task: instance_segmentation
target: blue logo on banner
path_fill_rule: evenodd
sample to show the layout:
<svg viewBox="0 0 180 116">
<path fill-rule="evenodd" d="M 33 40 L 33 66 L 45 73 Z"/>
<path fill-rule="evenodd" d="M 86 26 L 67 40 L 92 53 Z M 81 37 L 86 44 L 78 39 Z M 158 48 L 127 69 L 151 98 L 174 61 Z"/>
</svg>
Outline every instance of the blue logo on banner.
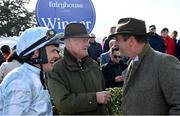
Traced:
<svg viewBox="0 0 180 116">
<path fill-rule="evenodd" d="M 86 27 L 89 33 L 92 31 L 95 24 L 96 16 L 95 9 L 91 0 L 39 0 L 37 1 L 36 10 L 36 18 L 39 25 L 42 26 L 48 27 L 54 29 L 58 32 L 64 32 L 65 26 L 70 23 L 76 22 L 83 23 Z"/>
</svg>

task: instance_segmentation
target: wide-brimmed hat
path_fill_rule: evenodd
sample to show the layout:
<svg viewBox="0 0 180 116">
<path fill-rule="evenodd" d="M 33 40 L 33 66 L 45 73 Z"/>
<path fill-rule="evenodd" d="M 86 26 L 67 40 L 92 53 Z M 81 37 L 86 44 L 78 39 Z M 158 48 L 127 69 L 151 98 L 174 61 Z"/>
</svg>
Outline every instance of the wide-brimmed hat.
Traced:
<svg viewBox="0 0 180 116">
<path fill-rule="evenodd" d="M 65 27 L 64 36 L 61 40 L 67 39 L 70 38 L 91 38 L 93 37 L 89 35 L 86 28 L 84 24 L 80 23 L 71 23 L 69 24 Z"/>
<path fill-rule="evenodd" d="M 147 36 L 146 30 L 146 26 L 144 21 L 142 20 L 137 19 L 133 18 L 123 18 L 119 20 L 117 25 L 116 27 L 116 31 L 115 33 L 110 35 L 110 37 L 114 37 L 115 35 L 122 34 L 129 34 L 141 36 Z"/>
</svg>

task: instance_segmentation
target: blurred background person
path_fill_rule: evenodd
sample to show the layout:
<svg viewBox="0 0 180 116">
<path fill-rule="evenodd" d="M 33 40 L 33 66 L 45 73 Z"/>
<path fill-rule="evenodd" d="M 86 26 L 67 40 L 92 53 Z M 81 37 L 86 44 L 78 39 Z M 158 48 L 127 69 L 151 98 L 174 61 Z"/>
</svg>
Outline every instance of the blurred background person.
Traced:
<svg viewBox="0 0 180 116">
<path fill-rule="evenodd" d="M 103 75 L 106 83 L 106 86 L 107 88 L 112 87 L 121 87 L 123 86 L 123 82 L 124 80 L 122 76 L 121 75 L 123 71 L 127 68 L 127 64 L 124 63 L 121 59 L 121 55 L 118 47 L 114 47 L 116 48 L 112 48 L 112 49 L 109 55 L 110 55 L 110 59 L 108 63 L 109 64 L 104 65 L 102 68 Z"/>
<path fill-rule="evenodd" d="M 172 38 L 168 35 L 169 33 L 168 27 L 167 29 L 166 27 L 162 29 L 161 32 L 161 36 L 163 39 L 165 43 L 166 47 L 166 53 L 174 56 L 175 54 L 175 44 Z"/>
<path fill-rule="evenodd" d="M 106 36 L 102 38 L 102 44 L 101 42 L 102 50 L 104 48 L 104 44 L 106 39 L 108 38 Z"/>
<path fill-rule="evenodd" d="M 6 61 L 1 51 L 0 49 L 0 67 L 2 63 Z"/>
<path fill-rule="evenodd" d="M 171 34 L 171 38 L 173 39 L 175 44 L 177 43 L 177 39 L 178 33 L 175 29 Z"/>
<path fill-rule="evenodd" d="M 163 38 L 156 33 L 156 26 L 155 25 L 151 25 L 150 27 L 149 25 L 149 34 L 148 41 L 151 47 L 155 50 L 160 52 L 165 53 L 166 49 L 166 48 Z"/>
<path fill-rule="evenodd" d="M 8 57 L 6 62 L 2 63 L 2 65 L 0 67 L 0 83 L 6 75 L 12 70 L 15 69 L 15 68 L 20 66 L 22 62 L 18 56 L 15 49 L 10 53 L 10 55 Z"/>
<path fill-rule="evenodd" d="M 180 62 L 180 38 L 177 43 L 176 50 L 176 56 Z"/>
<path fill-rule="evenodd" d="M 109 41 L 113 39 L 112 37 L 108 37 L 105 41 L 103 48 L 103 53 L 109 51 L 110 47 L 109 46 Z M 110 29 L 110 34 L 114 34 L 116 30 L 116 27 L 114 26 L 113 25 Z"/>
<path fill-rule="evenodd" d="M 7 45 L 3 45 L 2 47 L 1 45 L 1 50 L 3 55 L 6 60 L 7 60 L 7 58 L 9 55 L 11 51 L 10 47 Z"/>
<path fill-rule="evenodd" d="M 171 34 L 171 38 L 173 39 L 175 46 L 175 55 L 179 60 L 180 58 L 180 49 L 179 51 L 180 45 L 178 44 L 177 35 L 178 37 L 178 33 L 175 29 Z"/>
<path fill-rule="evenodd" d="M 110 53 L 112 48 L 115 47 L 115 40 L 111 39 L 113 40 L 110 40 L 109 45 L 110 48 L 109 51 L 106 52 L 101 54 L 100 57 L 100 68 L 102 68 L 102 66 L 107 64 L 109 62 L 110 58 Z"/>
<path fill-rule="evenodd" d="M 94 34 L 90 34 L 90 36 L 93 38 L 89 38 L 89 43 L 90 45 L 88 49 L 88 53 L 90 57 L 99 63 L 100 63 L 100 56 L 102 52 L 102 47 L 100 43 L 96 42 L 95 38 L 96 40 L 96 36 Z"/>
</svg>

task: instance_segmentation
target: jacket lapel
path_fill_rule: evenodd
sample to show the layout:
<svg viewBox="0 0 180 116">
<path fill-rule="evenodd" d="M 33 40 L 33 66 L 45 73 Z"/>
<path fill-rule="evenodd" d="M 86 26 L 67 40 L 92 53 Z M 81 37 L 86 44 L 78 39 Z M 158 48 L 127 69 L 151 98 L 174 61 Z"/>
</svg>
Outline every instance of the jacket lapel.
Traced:
<svg viewBox="0 0 180 116">
<path fill-rule="evenodd" d="M 131 63 L 130 63 L 126 72 L 124 73 L 126 73 L 125 76 L 126 77 L 124 83 L 123 90 L 123 92 L 124 90 L 123 95 L 125 95 L 128 89 L 132 83 L 133 83 L 136 76 L 135 77 L 137 70 L 138 72 L 138 70 L 140 66 L 143 61 L 143 60 L 145 57 L 146 56 L 153 52 L 153 51 L 149 45 L 150 44 L 145 44 L 145 45 L 142 52 L 138 55 L 139 60 L 137 61 L 130 61 L 133 62 L 132 70 L 130 67 Z"/>
<path fill-rule="evenodd" d="M 132 82 L 133 82 L 134 78 L 135 72 L 137 72 L 138 68 L 140 65 L 140 60 L 138 61 L 136 61 L 129 65 L 131 65 L 133 64 L 132 69 L 131 66 L 129 66 L 129 70 L 127 70 L 127 75 L 126 76 L 128 77 L 126 77 L 123 89 L 124 89 L 124 95 Z M 128 73 L 129 73 L 129 74 L 128 75 Z"/>
</svg>

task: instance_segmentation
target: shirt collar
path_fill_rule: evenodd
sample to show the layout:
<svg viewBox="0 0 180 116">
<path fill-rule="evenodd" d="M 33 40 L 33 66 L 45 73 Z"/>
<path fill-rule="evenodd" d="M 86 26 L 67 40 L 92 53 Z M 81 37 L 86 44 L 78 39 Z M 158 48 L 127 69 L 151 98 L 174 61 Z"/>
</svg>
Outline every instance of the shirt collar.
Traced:
<svg viewBox="0 0 180 116">
<path fill-rule="evenodd" d="M 137 55 L 133 60 L 133 62 L 138 61 L 139 61 L 139 57 Z"/>
</svg>

